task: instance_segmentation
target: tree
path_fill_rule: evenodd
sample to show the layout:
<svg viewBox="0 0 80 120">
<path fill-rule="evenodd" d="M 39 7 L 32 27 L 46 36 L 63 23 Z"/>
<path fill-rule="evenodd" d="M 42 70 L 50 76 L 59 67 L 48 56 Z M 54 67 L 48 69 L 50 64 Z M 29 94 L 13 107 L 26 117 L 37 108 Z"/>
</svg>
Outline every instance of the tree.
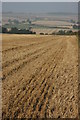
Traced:
<svg viewBox="0 0 80 120">
<path fill-rule="evenodd" d="M 10 18 L 8 21 L 11 25 L 12 22 Z"/>
<path fill-rule="evenodd" d="M 30 25 L 31 23 L 30 19 L 27 19 L 27 21 Z"/>
<path fill-rule="evenodd" d="M 8 33 L 7 28 L 2 27 L 2 33 L 7 33 L 7 31 Z"/>
<path fill-rule="evenodd" d="M 10 33 L 18 33 L 18 30 L 15 26 L 13 29 L 12 27 Z"/>
<path fill-rule="evenodd" d="M 64 35 L 65 33 L 66 32 L 62 30 L 58 30 L 60 31 L 56 34 L 60 35 Z"/>
<path fill-rule="evenodd" d="M 9 30 L 8 32 L 7 28 L 3 28 L 2 31 L 2 33 L 6 33 L 15 34 L 35 34 L 37 33 L 29 30 L 23 29 L 18 29 L 15 27 L 16 28 L 11 28 L 10 32 Z"/>
<path fill-rule="evenodd" d="M 19 24 L 19 21 L 15 19 L 12 21 L 16 24 Z"/>
<path fill-rule="evenodd" d="M 66 35 L 72 35 L 74 33 L 70 30 L 66 32 Z"/>
<path fill-rule="evenodd" d="M 40 33 L 40 35 L 44 35 L 44 33 Z"/>
<path fill-rule="evenodd" d="M 71 19 L 70 21 L 71 23 L 75 23 L 75 21 Z"/>
<path fill-rule="evenodd" d="M 73 25 L 74 30 L 75 29 L 78 29 L 78 26 L 77 25 Z"/>
<path fill-rule="evenodd" d="M 45 35 L 48 35 L 48 33 L 45 33 Z"/>
</svg>

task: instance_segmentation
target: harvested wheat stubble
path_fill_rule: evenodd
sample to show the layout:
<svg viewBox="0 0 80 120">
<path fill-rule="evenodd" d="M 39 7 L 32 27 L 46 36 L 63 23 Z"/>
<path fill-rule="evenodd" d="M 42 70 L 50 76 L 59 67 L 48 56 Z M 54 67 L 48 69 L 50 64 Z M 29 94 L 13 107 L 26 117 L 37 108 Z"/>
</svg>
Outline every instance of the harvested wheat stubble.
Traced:
<svg viewBox="0 0 80 120">
<path fill-rule="evenodd" d="M 9 117 L 16 118 L 74 118 L 78 117 L 78 52 L 77 37 L 75 36 L 53 36 L 27 35 L 9 35 L 5 34 L 7 35 L 3 35 L 3 45 L 2 43 L 3 51 L 3 55 L 2 53 L 3 61 L 2 65 L 3 67 L 3 82 L 2 80 L 3 86 L 2 85 L 3 90 L 2 93 L 3 103 L 2 108 L 3 118 Z"/>
</svg>

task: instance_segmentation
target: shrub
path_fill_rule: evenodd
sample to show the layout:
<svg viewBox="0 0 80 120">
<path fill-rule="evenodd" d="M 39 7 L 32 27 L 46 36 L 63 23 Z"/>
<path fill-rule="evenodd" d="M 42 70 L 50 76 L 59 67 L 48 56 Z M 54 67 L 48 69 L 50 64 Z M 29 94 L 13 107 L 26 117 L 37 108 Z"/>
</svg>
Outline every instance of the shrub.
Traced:
<svg viewBox="0 0 80 120">
<path fill-rule="evenodd" d="M 44 33 L 40 33 L 40 35 L 44 35 Z"/>
</svg>

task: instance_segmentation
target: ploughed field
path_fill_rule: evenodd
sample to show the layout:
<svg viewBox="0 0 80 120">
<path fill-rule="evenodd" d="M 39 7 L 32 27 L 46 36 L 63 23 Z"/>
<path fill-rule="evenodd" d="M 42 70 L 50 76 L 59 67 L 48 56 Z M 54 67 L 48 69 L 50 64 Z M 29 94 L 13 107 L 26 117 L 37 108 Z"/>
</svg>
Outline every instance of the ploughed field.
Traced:
<svg viewBox="0 0 80 120">
<path fill-rule="evenodd" d="M 2 106 L 2 112 L 3 118 L 11 117 L 14 118 L 74 118 L 78 116 L 78 48 L 77 37 L 75 36 L 56 36 L 24 35 L 9 35 L 5 34 L 3 36 L 2 51 L 3 49 L 2 60 L 3 75 L 2 84 L 2 89 L 3 87 L 2 96 L 3 101 Z"/>
</svg>

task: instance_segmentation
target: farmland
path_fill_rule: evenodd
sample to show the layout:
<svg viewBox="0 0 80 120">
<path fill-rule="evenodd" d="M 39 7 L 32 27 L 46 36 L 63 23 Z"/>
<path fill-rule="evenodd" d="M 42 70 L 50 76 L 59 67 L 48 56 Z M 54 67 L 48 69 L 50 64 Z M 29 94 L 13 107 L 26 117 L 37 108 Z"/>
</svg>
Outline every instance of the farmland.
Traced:
<svg viewBox="0 0 80 120">
<path fill-rule="evenodd" d="M 45 35 L 45 33 L 50 34 L 54 33 L 52 32 L 56 33 L 60 30 L 71 31 L 76 32 L 77 30 L 78 29 L 74 29 L 73 26 L 77 24 L 78 17 L 77 14 L 65 14 L 61 13 L 63 14 L 53 13 L 54 14 L 46 13 L 42 13 L 36 14 L 38 13 L 33 14 L 25 13 L 26 14 L 18 13 L 13 14 L 15 13 L 10 14 L 12 13 L 3 13 L 3 27 L 6 28 L 10 30 L 11 28 L 15 28 L 16 27 L 18 29 L 24 29 L 28 30 L 29 29 L 33 31 L 34 32 L 36 32 L 36 34 L 40 34 L 42 31 Z M 17 24 L 16 22 L 17 20 Z"/>
<path fill-rule="evenodd" d="M 3 51 L 2 58 L 3 77 L 2 82 L 2 97 L 3 101 L 2 106 L 2 112 L 3 118 L 11 117 L 14 118 L 74 118 L 78 117 L 78 50 L 77 37 L 75 36 L 69 36 L 43 35 L 9 35 L 5 34 L 4 36 L 3 34 L 2 53 Z"/>
<path fill-rule="evenodd" d="M 63 25 L 68 26 L 74 25 L 73 24 L 73 23 L 62 21 L 58 20 L 60 21 L 55 20 L 57 21 L 53 21 L 49 20 L 51 21 L 47 20 L 42 21 L 44 20 L 38 21 L 40 20 L 33 22 L 33 24 L 42 25 L 51 26 L 55 27 L 53 26 L 65 26 Z"/>
</svg>

